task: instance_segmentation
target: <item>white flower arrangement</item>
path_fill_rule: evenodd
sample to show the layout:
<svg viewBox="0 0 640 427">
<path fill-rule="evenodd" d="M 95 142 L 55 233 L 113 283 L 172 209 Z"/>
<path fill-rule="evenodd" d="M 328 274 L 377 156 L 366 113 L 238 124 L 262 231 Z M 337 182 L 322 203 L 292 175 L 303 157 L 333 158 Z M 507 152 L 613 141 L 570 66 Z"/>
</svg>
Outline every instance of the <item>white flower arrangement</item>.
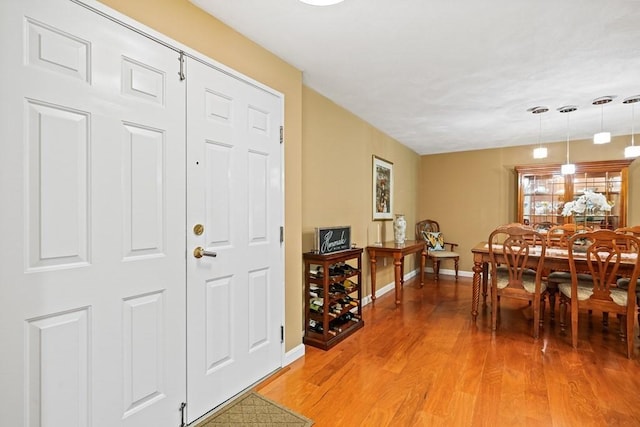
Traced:
<svg viewBox="0 0 640 427">
<path fill-rule="evenodd" d="M 585 212 L 590 213 L 600 211 L 611 211 L 612 205 L 609 203 L 604 195 L 600 193 L 596 193 L 590 190 L 585 190 L 583 195 L 577 198 L 576 200 L 565 203 L 562 213 L 563 216 L 570 216 L 574 214 L 585 214 Z"/>
</svg>

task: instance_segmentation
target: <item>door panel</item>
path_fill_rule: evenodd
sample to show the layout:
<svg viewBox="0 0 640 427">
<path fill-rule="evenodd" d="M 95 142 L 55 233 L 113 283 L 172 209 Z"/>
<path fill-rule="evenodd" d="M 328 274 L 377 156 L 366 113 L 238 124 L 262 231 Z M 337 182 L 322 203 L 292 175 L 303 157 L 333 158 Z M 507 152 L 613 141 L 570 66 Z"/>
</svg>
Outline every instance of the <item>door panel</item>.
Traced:
<svg viewBox="0 0 640 427">
<path fill-rule="evenodd" d="M 3 425 L 28 426 L 103 426 L 180 425 L 179 407 L 186 394 L 184 259 L 185 189 L 185 86 L 178 78 L 177 53 L 69 1 L 0 1 L 0 46 L 4 51 L 5 78 L 1 79 L 0 174 L 0 283 L 5 307 L 0 312 L 2 359 L 0 366 L 0 419 Z"/>
<path fill-rule="evenodd" d="M 282 115 L 282 102 L 280 97 L 224 72 L 196 61 L 188 61 L 187 150 L 187 251 L 200 247 L 216 253 L 216 257 L 187 257 L 187 291 L 188 311 L 187 354 L 188 366 L 187 375 L 188 421 L 193 421 L 281 366 L 283 348 L 280 333 L 283 322 L 283 259 L 279 230 L 282 223 L 282 192 L 281 147 L 279 138 Z M 191 230 L 198 223 L 205 227 L 201 236 Z"/>
<path fill-rule="evenodd" d="M 89 126 L 90 118 L 88 112 L 74 111 L 58 105 L 48 104 L 31 100 L 25 100 L 25 116 L 27 123 L 27 167 L 25 172 L 28 219 L 27 236 L 27 271 L 35 271 L 43 269 L 70 268 L 85 265 L 89 262 L 89 237 L 88 222 L 90 209 L 89 202 Z"/>
<path fill-rule="evenodd" d="M 24 425 L 70 425 L 75 426 L 88 425 L 90 418 L 90 380 L 89 376 L 90 366 L 90 331 L 89 327 L 90 311 L 88 307 L 64 313 L 54 313 L 40 318 L 27 320 L 26 345 L 27 360 L 26 365 L 28 397 L 30 402 L 27 416 L 30 423 Z"/>
</svg>

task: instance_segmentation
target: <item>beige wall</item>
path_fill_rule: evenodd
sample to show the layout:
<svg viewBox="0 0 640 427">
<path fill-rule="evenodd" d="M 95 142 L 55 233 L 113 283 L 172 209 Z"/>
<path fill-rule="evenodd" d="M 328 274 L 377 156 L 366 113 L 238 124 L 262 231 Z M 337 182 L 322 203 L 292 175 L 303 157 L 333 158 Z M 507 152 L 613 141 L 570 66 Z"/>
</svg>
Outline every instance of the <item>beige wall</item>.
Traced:
<svg viewBox="0 0 640 427">
<path fill-rule="evenodd" d="M 313 249 L 313 235 L 315 227 L 341 226 L 346 225 L 351 226 L 352 240 L 359 248 L 375 242 L 379 222 L 384 240 L 393 240 L 392 221 L 372 221 L 373 190 L 372 185 L 372 163 L 374 155 L 393 163 L 393 212 L 405 214 L 408 225 L 407 238 L 413 239 L 413 225 L 416 221 L 416 204 L 420 156 L 414 152 L 311 89 L 304 87 L 303 92 L 302 219 L 303 252 Z M 393 281 L 391 262 L 378 263 L 378 288 Z M 370 294 L 368 259 L 365 252 L 363 256 L 363 277 L 365 296 Z M 411 270 L 411 264 L 407 264 L 407 270 Z"/>
<path fill-rule="evenodd" d="M 470 272 L 473 265 L 470 250 L 477 243 L 487 238 L 492 229 L 499 225 L 516 220 L 517 176 L 513 170 L 516 165 L 551 163 L 560 164 L 565 163 L 566 143 L 548 144 L 549 154 L 547 159 L 535 160 L 531 157 L 534 146 L 526 146 L 422 156 L 421 160 L 418 205 L 418 217 L 422 219 L 430 218 L 439 221 L 446 240 L 458 243 L 461 256 L 459 269 Z M 625 145 L 629 145 L 630 137 L 614 137 L 610 144 L 595 147 L 591 141 L 571 141 L 571 162 L 622 159 Z M 640 224 L 640 160 L 635 160 L 629 168 L 629 198 L 628 225 Z M 441 268 L 453 269 L 449 262 L 445 262 Z"/>
</svg>

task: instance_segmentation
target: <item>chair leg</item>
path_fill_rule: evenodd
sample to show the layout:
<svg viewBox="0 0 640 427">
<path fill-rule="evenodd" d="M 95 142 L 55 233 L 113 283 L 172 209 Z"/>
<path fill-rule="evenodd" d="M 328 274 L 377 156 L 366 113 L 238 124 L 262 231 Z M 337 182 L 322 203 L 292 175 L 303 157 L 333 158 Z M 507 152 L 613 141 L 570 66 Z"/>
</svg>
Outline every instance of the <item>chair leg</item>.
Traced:
<svg viewBox="0 0 640 427">
<path fill-rule="evenodd" d="M 561 294 L 560 299 L 559 307 L 560 311 L 560 330 L 562 335 L 566 335 L 566 321 L 567 301 Z"/>
<path fill-rule="evenodd" d="M 540 311 L 540 317 L 539 322 L 540 326 L 543 326 L 545 313 L 545 295 L 542 295 L 540 299 L 540 306 L 541 304 Z"/>
<path fill-rule="evenodd" d="M 459 262 L 459 258 L 455 258 L 454 260 L 455 266 L 455 278 L 456 282 L 458 280 Z"/>
<path fill-rule="evenodd" d="M 638 337 L 640 337 L 640 294 L 638 293 L 637 292 L 636 306 L 638 323 L 639 327 L 639 333 Z M 633 336 L 633 327 L 635 327 L 635 325 L 634 325 L 631 330 L 631 332 L 628 331 L 629 334 L 630 332 Z"/>
<path fill-rule="evenodd" d="M 578 309 L 577 302 L 569 301 L 570 306 L 571 320 L 572 338 L 572 342 L 573 348 L 577 348 L 578 344 Z"/>
<path fill-rule="evenodd" d="M 626 336 L 627 344 L 627 356 L 630 360 L 633 354 L 634 338 L 633 330 L 634 326 L 635 319 L 631 316 L 624 316 L 626 321 L 626 326 L 627 332 Z"/>
<path fill-rule="evenodd" d="M 541 310 L 542 301 L 539 299 L 534 299 L 533 304 L 534 319 L 533 320 L 534 333 L 533 334 L 535 340 L 539 337 L 540 324 Z"/>
<path fill-rule="evenodd" d="M 497 327 L 497 313 L 498 313 L 497 309 L 499 297 L 497 294 L 497 289 L 492 286 L 491 289 L 491 301 L 492 323 L 492 331 L 496 331 Z"/>
<path fill-rule="evenodd" d="M 555 287 L 555 283 L 552 287 L 550 283 L 547 289 L 549 301 L 550 315 L 549 313 L 550 322 L 553 323 L 555 322 L 555 311 L 556 301 L 557 287 Z"/>
<path fill-rule="evenodd" d="M 626 334 L 630 331 L 627 331 L 626 324 L 626 316 L 621 314 L 617 314 L 617 318 L 619 325 L 619 336 L 622 341 L 626 341 Z M 633 331 L 630 332 L 633 334 Z"/>
<path fill-rule="evenodd" d="M 434 280 L 436 280 L 436 282 L 439 278 L 439 261 L 436 259 L 434 259 L 433 262 L 434 276 Z"/>
</svg>

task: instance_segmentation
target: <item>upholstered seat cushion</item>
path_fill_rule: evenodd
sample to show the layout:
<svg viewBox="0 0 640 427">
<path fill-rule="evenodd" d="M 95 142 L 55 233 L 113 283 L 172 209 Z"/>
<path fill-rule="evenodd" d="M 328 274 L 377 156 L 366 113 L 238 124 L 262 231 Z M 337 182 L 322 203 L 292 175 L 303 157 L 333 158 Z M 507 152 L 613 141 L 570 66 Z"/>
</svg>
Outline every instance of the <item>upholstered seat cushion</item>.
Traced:
<svg viewBox="0 0 640 427">
<path fill-rule="evenodd" d="M 624 290 L 627 290 L 630 280 L 630 278 L 621 278 L 617 280 L 617 287 Z M 640 279 L 638 279 L 636 287 L 636 296 L 637 294 L 640 298 Z"/>
<path fill-rule="evenodd" d="M 627 306 L 627 291 L 620 289 L 611 288 L 611 297 L 614 303 L 621 306 Z M 578 300 L 583 301 L 589 299 L 593 293 L 592 285 L 587 287 L 588 286 L 581 286 L 579 282 L 577 289 L 578 291 Z M 558 288 L 560 292 L 570 298 L 571 296 L 571 283 L 564 282 L 558 284 Z"/>
<path fill-rule="evenodd" d="M 571 273 L 563 271 L 555 271 L 548 274 L 548 279 L 553 281 L 566 280 L 571 280 Z M 584 281 L 592 282 L 592 276 L 588 274 L 580 273 L 577 276 L 579 282 Z"/>
<path fill-rule="evenodd" d="M 535 270 L 527 269 L 523 273 L 522 278 L 523 284 L 522 282 L 523 287 L 527 292 L 531 293 L 535 293 L 535 282 L 536 274 Z M 507 267 L 497 267 L 497 289 L 503 289 L 507 287 L 509 278 L 509 273 Z M 547 286 L 545 282 L 541 282 L 540 292 L 542 293 L 545 292 Z"/>
<path fill-rule="evenodd" d="M 441 250 L 429 250 L 429 256 L 435 258 L 449 258 L 458 257 L 459 255 L 458 253 L 449 251 Z"/>
</svg>

